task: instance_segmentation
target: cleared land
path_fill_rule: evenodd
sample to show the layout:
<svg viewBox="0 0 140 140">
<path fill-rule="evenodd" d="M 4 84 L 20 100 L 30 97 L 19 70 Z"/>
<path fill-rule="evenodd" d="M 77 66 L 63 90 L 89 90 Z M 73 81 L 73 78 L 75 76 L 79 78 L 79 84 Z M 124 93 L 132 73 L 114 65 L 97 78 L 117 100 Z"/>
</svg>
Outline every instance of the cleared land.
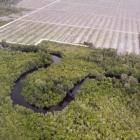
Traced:
<svg viewBox="0 0 140 140">
<path fill-rule="evenodd" d="M 17 5 L 21 7 L 35 9 L 34 11 L 27 15 L 7 25 L 0 28 L 0 40 L 6 40 L 10 42 L 20 43 L 27 44 L 36 44 L 42 40 L 50 40 L 69 43 L 78 43 L 76 44 L 87 42 L 92 42 L 95 47 L 102 48 L 113 48 L 117 49 L 119 53 L 127 53 L 125 52 L 131 53 L 140 54 L 140 9 L 139 10 L 140 4 L 140 0 L 80 0 L 74 1 L 76 0 L 39 0 L 35 1 L 31 0 L 27 1 L 24 0 Z"/>
<path fill-rule="evenodd" d="M 25 0 L 23 0 L 19 2 L 18 5 L 20 7 L 32 9 L 35 9 L 43 7 L 43 6 L 48 4 L 56 0 L 27 0 L 29 1 Z"/>
</svg>

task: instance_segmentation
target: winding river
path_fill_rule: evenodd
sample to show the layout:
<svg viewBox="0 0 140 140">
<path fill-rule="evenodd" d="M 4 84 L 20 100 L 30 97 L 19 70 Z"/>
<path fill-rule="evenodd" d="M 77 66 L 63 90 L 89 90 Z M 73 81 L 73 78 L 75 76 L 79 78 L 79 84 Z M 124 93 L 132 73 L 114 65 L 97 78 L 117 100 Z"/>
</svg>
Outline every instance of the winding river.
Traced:
<svg viewBox="0 0 140 140">
<path fill-rule="evenodd" d="M 45 66 L 40 66 L 42 67 L 32 69 L 24 73 L 16 80 L 15 85 L 11 93 L 11 98 L 13 102 L 14 105 L 20 105 L 27 108 L 32 110 L 37 113 L 42 113 L 46 114 L 48 112 L 60 111 L 64 109 L 75 97 L 78 90 L 80 90 L 81 86 L 88 80 L 93 79 L 91 80 L 96 79 L 96 76 L 90 76 L 88 75 L 86 76 L 82 79 L 76 83 L 75 83 L 73 88 L 69 90 L 64 98 L 58 103 L 56 105 L 42 108 L 37 108 L 36 106 L 32 105 L 26 101 L 24 97 L 21 94 L 23 86 L 23 83 L 27 76 L 32 73 L 36 71 L 40 68 L 48 68 L 48 65 L 43 65 Z M 61 56 L 60 56 L 56 54 L 51 54 L 52 59 L 54 64 L 57 64 L 61 62 Z M 107 74 L 105 72 L 104 76 L 107 77 L 119 79 L 121 79 L 121 75 Z M 140 81 L 139 82 L 140 84 Z"/>
<path fill-rule="evenodd" d="M 33 105 L 32 105 L 25 100 L 25 99 L 21 94 L 23 86 L 23 83 L 27 76 L 32 73 L 36 71 L 40 68 L 46 68 L 46 69 L 50 66 L 46 65 L 44 65 L 37 68 L 34 68 L 28 71 L 27 71 L 19 76 L 19 78 L 15 81 L 15 85 L 11 93 L 11 98 L 13 102 L 14 105 L 20 105 L 24 107 L 32 110 L 37 113 L 42 113 L 46 114 L 48 112 L 60 111 L 64 109 L 75 97 L 78 90 L 80 90 L 81 87 L 87 80 L 94 79 L 95 81 L 96 77 L 97 76 L 92 76 L 88 75 L 86 76 L 82 79 L 73 85 L 75 86 L 67 92 L 65 97 L 58 103 L 56 105 L 42 108 L 39 108 Z M 52 59 L 54 64 L 57 64 L 61 62 L 61 56 L 58 54 L 51 54 Z M 112 73 L 104 73 L 104 76 L 107 77 L 112 78 L 121 79 L 121 74 L 116 75 Z M 25 50 L 20 50 L 23 52 L 30 52 L 30 49 L 29 51 L 24 49 Z M 140 85 L 140 78 L 138 78 L 138 82 Z M 5 49 L 3 46 L 0 48 Z M 35 51 L 36 53 L 36 50 Z"/>
<path fill-rule="evenodd" d="M 44 113 L 44 114 L 48 112 L 60 111 L 66 107 L 73 99 L 74 101 L 75 96 L 77 92 L 80 88 L 83 83 L 89 79 L 92 79 L 97 77 L 93 77 L 87 76 L 82 79 L 75 84 L 73 88 L 69 90 L 64 98 L 60 102 L 53 106 L 42 108 L 37 108 L 36 106 L 32 105 L 26 101 L 24 97 L 21 94 L 23 86 L 23 83 L 27 76 L 32 73 L 38 70 L 38 68 L 33 68 L 35 69 L 32 69 L 24 73 L 16 80 L 15 85 L 11 93 L 11 98 L 13 102 L 14 105 L 20 105 L 27 108 L 32 110 L 37 113 Z M 53 55 L 51 55 L 52 57 L 53 63 L 56 64 L 60 63 L 61 59 L 62 58 L 58 55 L 51 54 Z M 41 67 L 45 68 L 49 68 L 48 67 L 47 65 L 45 65 Z"/>
</svg>

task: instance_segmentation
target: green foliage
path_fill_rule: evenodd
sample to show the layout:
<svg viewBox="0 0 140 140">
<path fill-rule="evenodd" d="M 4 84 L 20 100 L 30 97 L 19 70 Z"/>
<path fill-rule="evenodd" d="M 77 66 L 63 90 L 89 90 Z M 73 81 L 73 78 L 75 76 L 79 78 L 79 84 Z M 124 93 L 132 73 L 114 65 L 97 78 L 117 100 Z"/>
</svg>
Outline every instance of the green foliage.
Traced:
<svg viewBox="0 0 140 140">
<path fill-rule="evenodd" d="M 102 70 L 95 65 L 91 63 L 85 62 L 84 60 L 80 59 L 74 59 L 76 58 L 71 56 L 71 58 L 67 57 L 62 58 L 62 60 L 60 64 L 55 64 L 46 69 L 42 69 L 30 75 L 25 82 L 23 90 L 23 94 L 26 99 L 32 104 L 36 105 L 38 107 L 47 107 L 53 105 L 54 105 L 59 102 L 65 97 L 67 92 L 72 88 L 73 88 L 75 83 L 80 80 L 84 77 L 88 75 L 90 73 L 94 75 L 95 75 Z M 77 72 L 78 70 L 78 74 Z"/>
<path fill-rule="evenodd" d="M 0 50 L 0 140 L 75 140 L 115 140 L 119 139 L 134 140 L 140 139 L 140 120 L 139 116 L 140 112 L 140 87 L 137 80 L 140 76 L 139 67 L 140 69 L 140 60 L 139 56 L 125 55 L 127 56 L 117 56 L 115 50 L 107 50 L 93 49 L 73 46 L 71 45 L 58 44 L 49 42 L 44 42 L 37 47 L 39 47 L 38 51 L 33 53 L 28 51 L 28 53 L 17 51 L 11 51 L 11 49 L 4 50 Z M 13 106 L 9 95 L 16 79 L 18 78 L 20 74 L 34 67 L 37 67 L 46 63 L 51 63 L 50 58 L 47 52 L 54 53 L 60 53 L 62 56 L 62 61 L 58 64 L 52 64 L 46 69 L 41 69 L 29 75 L 24 82 L 23 90 L 22 92 L 27 101 L 39 107 L 44 107 L 55 104 L 61 100 L 77 81 L 89 74 L 98 76 L 95 80 L 90 80 L 84 83 L 77 95 L 74 101 L 73 101 L 63 110 L 59 112 L 55 112 L 46 114 L 34 113 L 29 109 L 17 105 Z M 115 74 L 121 74 L 121 79 L 107 78 L 102 74 L 106 72 L 111 72 Z M 27 47 L 31 48 L 36 46 L 18 46 L 9 46 L 14 48 L 14 50 L 28 50 Z"/>
<path fill-rule="evenodd" d="M 140 89 L 137 79 L 132 76 L 127 76 L 128 71 L 123 64 L 121 72 L 119 69 L 121 60 L 124 59 L 125 66 L 129 64 L 132 75 L 137 75 L 139 60 L 138 62 L 139 57 L 136 56 L 133 66 L 137 70 L 133 71 L 131 61 L 126 61 L 128 57 L 130 60 L 134 59 L 130 56 L 118 56 L 114 50 L 101 50 L 97 49 L 93 50 L 86 48 L 61 45 L 61 47 L 57 44 L 53 43 L 49 43 L 44 42 L 41 47 L 47 46 L 47 50 L 51 52 L 59 53 L 63 56 L 60 64 L 55 65 L 51 65 L 47 70 L 43 69 L 34 73 L 29 76 L 25 82 L 23 90 L 23 94 L 28 101 L 39 107 L 45 107 L 56 104 L 63 99 L 67 92 L 74 86 L 75 82 L 81 79 L 89 74 L 97 76 L 96 81 L 92 80 L 85 83 L 85 84 L 79 92 L 75 100 L 66 108 L 62 112 L 54 113 L 54 115 L 50 113 L 45 117 L 50 120 L 48 120 L 46 131 L 44 134 L 47 139 L 54 140 L 65 139 L 69 140 L 74 139 L 82 140 L 107 139 L 137 139 L 139 137 L 138 117 L 140 105 L 139 103 L 140 93 L 139 95 Z M 105 78 L 102 73 L 110 71 L 117 75 L 122 73 L 120 81 L 114 78 Z M 127 82 L 131 86 L 126 87 Z M 114 61 L 112 63 L 112 57 Z"/>
</svg>

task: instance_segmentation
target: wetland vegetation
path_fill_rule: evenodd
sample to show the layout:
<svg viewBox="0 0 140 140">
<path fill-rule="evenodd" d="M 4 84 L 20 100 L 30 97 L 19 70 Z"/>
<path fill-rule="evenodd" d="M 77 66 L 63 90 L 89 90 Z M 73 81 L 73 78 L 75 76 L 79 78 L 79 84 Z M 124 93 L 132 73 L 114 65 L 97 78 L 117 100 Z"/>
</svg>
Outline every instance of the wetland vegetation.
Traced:
<svg viewBox="0 0 140 140">
<path fill-rule="evenodd" d="M 3 41 L 2 46 L 7 46 L 0 50 L 0 118 L 0 140 L 77 140 L 118 139 L 133 139 L 135 140 L 140 139 L 140 117 L 139 119 L 140 111 L 140 56 L 132 55 L 118 56 L 115 50 L 111 49 L 93 49 L 77 46 L 67 45 L 44 41 L 37 46 L 27 46 L 7 44 Z M 61 111 L 49 112 L 46 114 L 40 113 L 36 113 L 30 109 L 19 105 L 13 105 L 13 102 L 11 98 L 11 93 L 17 79 L 24 73 L 29 70 L 43 66 L 46 64 L 50 66 L 47 69 L 43 67 L 32 73 L 31 73 L 24 79 L 21 93 L 27 102 L 39 108 L 42 108 L 57 104 L 59 102 L 66 96 L 67 92 L 71 90 L 78 81 L 82 80 L 85 76 L 95 77 L 94 79 L 90 79 L 84 82 L 81 86 L 73 100 Z M 54 64 L 51 60 L 51 54 L 56 54 L 62 57 L 60 63 Z"/>
</svg>

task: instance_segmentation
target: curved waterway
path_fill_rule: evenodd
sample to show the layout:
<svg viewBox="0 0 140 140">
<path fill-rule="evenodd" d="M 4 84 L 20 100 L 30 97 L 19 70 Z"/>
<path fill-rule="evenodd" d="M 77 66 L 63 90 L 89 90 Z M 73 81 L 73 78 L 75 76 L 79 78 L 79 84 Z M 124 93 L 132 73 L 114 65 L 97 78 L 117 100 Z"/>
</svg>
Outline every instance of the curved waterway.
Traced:
<svg viewBox="0 0 140 140">
<path fill-rule="evenodd" d="M 40 66 L 42 67 L 32 69 L 24 73 L 16 80 L 15 85 L 13 89 L 11 94 L 11 98 L 13 102 L 14 105 L 20 105 L 27 108 L 39 113 L 44 113 L 44 114 L 48 112 L 60 111 L 64 109 L 75 97 L 78 90 L 80 90 L 81 86 L 88 80 L 93 79 L 91 80 L 96 79 L 96 76 L 90 76 L 88 75 L 86 76 L 82 79 L 76 83 L 75 83 L 73 88 L 69 90 L 64 98 L 60 102 L 55 105 L 47 107 L 41 108 L 35 107 L 37 106 L 32 105 L 25 100 L 25 99 L 21 94 L 23 86 L 23 83 L 27 76 L 32 73 L 36 71 L 40 68 L 46 68 L 46 69 L 50 66 L 46 65 L 43 65 L 45 66 Z M 54 64 L 57 64 L 61 62 L 61 56 L 56 54 L 52 54 L 51 56 Z M 119 79 L 121 79 L 121 75 L 106 74 L 105 72 L 104 76 L 107 77 Z M 139 82 L 140 84 L 140 81 Z"/>
<path fill-rule="evenodd" d="M 27 102 L 23 96 L 21 94 L 23 86 L 23 83 L 27 76 L 32 73 L 36 71 L 40 68 L 47 68 L 48 66 L 49 65 L 44 65 L 44 66 L 37 68 L 32 69 L 26 72 L 21 75 L 20 76 L 20 77 L 16 80 L 15 85 L 13 89 L 11 94 L 11 98 L 13 102 L 14 105 L 20 105 L 30 109 L 34 111 L 35 112 L 46 113 L 50 110 L 48 109 L 44 109 L 38 108 L 34 106 Z M 56 64 L 60 62 L 61 61 L 61 57 L 60 57 L 57 55 L 52 55 L 52 59 L 54 64 Z"/>
<path fill-rule="evenodd" d="M 80 88 L 83 83 L 89 79 L 94 78 L 96 77 L 92 76 L 94 77 L 87 76 L 82 79 L 75 84 L 74 83 L 74 87 L 68 91 L 66 95 L 62 100 L 63 101 L 61 101 L 55 105 L 49 107 L 39 108 L 33 105 L 32 105 L 25 100 L 25 99 L 21 94 L 23 86 L 23 83 L 27 76 L 32 73 L 38 70 L 39 68 L 33 68 L 35 69 L 31 69 L 31 70 L 24 73 L 16 80 L 15 85 L 13 89 L 11 94 L 11 98 L 13 102 L 14 105 L 20 105 L 29 109 L 33 110 L 35 112 L 42 113 L 46 114 L 45 113 L 49 112 L 60 111 L 66 107 L 73 99 L 74 101 L 75 96 L 77 92 Z M 60 63 L 61 59 L 62 58 L 58 55 L 54 55 L 53 53 L 52 57 L 53 63 L 56 64 Z M 41 67 L 40 68 L 46 68 L 50 67 L 47 65 L 45 65 Z"/>
</svg>

